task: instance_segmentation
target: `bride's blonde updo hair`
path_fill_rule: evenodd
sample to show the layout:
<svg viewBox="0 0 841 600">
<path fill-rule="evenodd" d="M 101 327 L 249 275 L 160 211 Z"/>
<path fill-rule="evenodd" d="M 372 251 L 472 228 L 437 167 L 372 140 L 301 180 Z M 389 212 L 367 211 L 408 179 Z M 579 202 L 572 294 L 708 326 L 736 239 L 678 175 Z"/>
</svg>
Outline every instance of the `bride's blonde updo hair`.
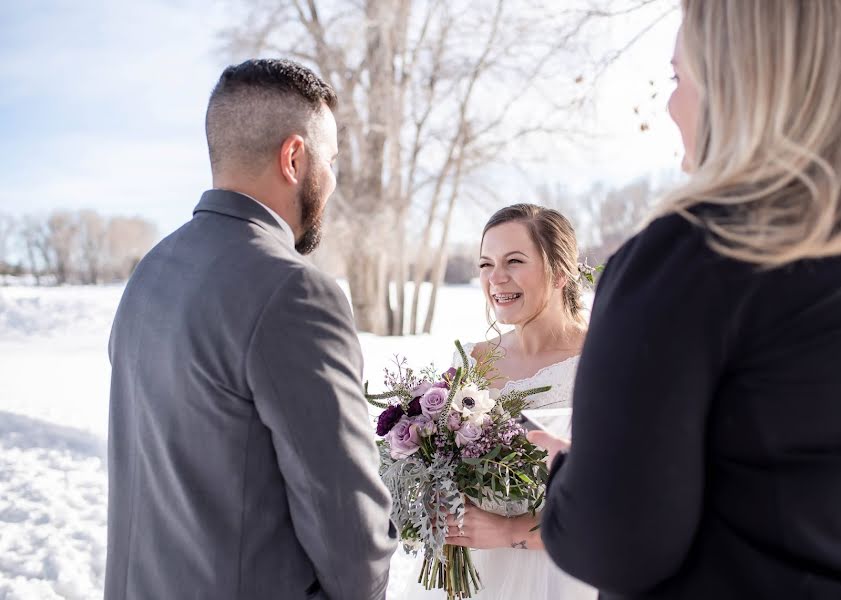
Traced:
<svg viewBox="0 0 841 600">
<path fill-rule="evenodd" d="M 704 224 L 712 234 L 711 245 L 722 255 L 772 268 L 795 260 L 841 255 L 841 67 L 841 3 L 837 0 L 683 0 L 682 59 L 699 92 L 700 105 L 696 147 L 688 169 L 691 173 L 688 183 L 667 197 L 658 215 L 674 212 Z M 699 204 L 710 204 L 714 210 L 690 213 Z"/>
<path fill-rule="evenodd" d="M 563 278 L 566 282 L 563 289 L 563 307 L 566 314 L 575 324 L 582 328 L 586 328 L 586 321 L 583 314 L 582 287 L 578 265 L 578 248 L 575 232 L 569 220 L 556 210 L 532 204 L 523 203 L 509 206 L 497 211 L 485 225 L 482 236 L 482 243 L 487 232 L 493 227 L 510 222 L 519 222 L 525 226 L 532 240 L 540 251 L 545 271 L 547 284 L 547 294 L 543 309 L 548 305 L 549 290 L 556 282 Z"/>
</svg>

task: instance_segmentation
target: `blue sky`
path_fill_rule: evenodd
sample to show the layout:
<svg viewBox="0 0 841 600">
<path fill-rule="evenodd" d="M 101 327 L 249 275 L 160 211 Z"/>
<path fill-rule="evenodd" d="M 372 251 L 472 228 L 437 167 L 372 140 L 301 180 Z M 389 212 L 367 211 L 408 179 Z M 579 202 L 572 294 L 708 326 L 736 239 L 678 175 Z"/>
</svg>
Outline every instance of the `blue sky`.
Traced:
<svg viewBox="0 0 841 600">
<path fill-rule="evenodd" d="M 112 214 L 140 214 L 157 222 L 167 230 L 187 218 L 202 189 L 209 186 L 203 132 L 203 115 L 207 96 L 226 60 L 219 50 L 210 23 L 213 16 L 202 10 L 203 2 L 124 2 L 80 0 L 1 3 L 0 14 L 0 124 L 0 210 L 14 214 L 48 212 L 53 209 L 90 207 Z"/>
<path fill-rule="evenodd" d="M 45 213 L 58 208 L 93 208 L 107 214 L 140 215 L 156 222 L 164 234 L 187 220 L 202 191 L 211 185 L 202 122 L 208 94 L 222 69 L 231 61 L 221 49 L 216 35 L 225 18 L 223 6 L 210 0 L 147 0 L 142 2 L 119 0 L 34 0 L 0 3 L 0 212 L 15 214 Z M 678 15 L 662 23 L 611 69 L 599 88 L 590 125 L 595 133 L 590 141 L 579 148 L 564 150 L 546 178 L 579 189 L 600 178 L 617 183 L 648 173 L 674 168 L 679 161 L 679 138 L 665 111 L 672 42 Z M 652 129 L 641 135 L 638 118 L 629 113 L 633 104 L 640 104 Z M 455 231 L 454 238 L 472 236 L 472 231 Z M 650 91 L 657 88 L 659 99 L 649 100 Z M 653 89 L 647 81 L 657 80 Z"/>
</svg>

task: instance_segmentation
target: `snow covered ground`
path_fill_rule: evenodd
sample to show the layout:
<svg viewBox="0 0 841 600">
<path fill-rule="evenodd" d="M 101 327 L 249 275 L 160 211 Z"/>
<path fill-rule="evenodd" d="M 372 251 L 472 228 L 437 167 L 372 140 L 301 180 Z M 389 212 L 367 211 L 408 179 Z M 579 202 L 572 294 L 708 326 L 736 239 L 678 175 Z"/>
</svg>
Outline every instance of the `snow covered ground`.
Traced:
<svg viewBox="0 0 841 600">
<path fill-rule="evenodd" d="M 122 291 L 122 286 L 41 288 L 22 287 L 0 287 L 0 600 L 34 600 L 49 599 L 90 600 L 102 597 L 106 540 L 107 484 L 105 458 L 110 368 L 106 351 L 110 325 Z M 448 367 L 454 350 L 452 340 L 483 340 L 487 326 L 481 292 L 476 286 L 450 286 L 441 290 L 432 335 L 389 339 L 365 334 L 360 337 L 366 361 L 365 375 L 374 391 L 382 388 L 382 370 L 391 363 L 395 354 L 406 356 L 417 369 L 433 362 L 440 368 Z M 396 583 L 410 566 L 407 559 L 396 554 L 392 580 Z M 392 585 L 389 598 L 399 598 L 399 591 Z"/>
</svg>

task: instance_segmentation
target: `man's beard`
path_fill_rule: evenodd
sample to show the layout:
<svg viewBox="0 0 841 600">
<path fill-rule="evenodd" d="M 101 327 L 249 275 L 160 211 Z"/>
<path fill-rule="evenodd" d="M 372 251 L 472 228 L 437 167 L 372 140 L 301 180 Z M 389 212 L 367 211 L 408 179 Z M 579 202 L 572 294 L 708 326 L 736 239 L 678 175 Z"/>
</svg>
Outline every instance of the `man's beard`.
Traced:
<svg viewBox="0 0 841 600">
<path fill-rule="evenodd" d="M 295 246 L 296 250 L 303 255 L 309 254 L 317 248 L 321 240 L 322 232 L 322 225 L 323 206 L 320 187 L 317 183 L 311 168 L 302 182 L 299 198 L 301 209 L 301 222 L 303 233 Z"/>
</svg>

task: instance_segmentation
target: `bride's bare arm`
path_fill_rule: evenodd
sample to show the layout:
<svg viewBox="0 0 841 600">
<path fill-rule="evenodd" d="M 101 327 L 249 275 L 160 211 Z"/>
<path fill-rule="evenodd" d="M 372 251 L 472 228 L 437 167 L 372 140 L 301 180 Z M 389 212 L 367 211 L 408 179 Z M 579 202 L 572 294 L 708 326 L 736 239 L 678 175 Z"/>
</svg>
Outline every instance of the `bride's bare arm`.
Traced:
<svg viewBox="0 0 841 600">
<path fill-rule="evenodd" d="M 485 511 L 469 503 L 465 511 L 463 528 L 459 530 L 456 520 L 453 516 L 448 518 L 449 534 L 447 544 L 481 549 L 500 548 L 536 549 L 541 551 L 543 547 L 539 529 L 535 529 L 539 523 L 539 519 L 528 514 L 516 517 L 509 518 Z"/>
<path fill-rule="evenodd" d="M 510 536 L 511 542 L 510 546 L 513 548 L 539 550 L 543 550 L 544 546 L 540 534 L 539 526 L 540 520 L 538 517 L 528 514 L 517 517 L 508 519 L 510 525 Z"/>
</svg>

